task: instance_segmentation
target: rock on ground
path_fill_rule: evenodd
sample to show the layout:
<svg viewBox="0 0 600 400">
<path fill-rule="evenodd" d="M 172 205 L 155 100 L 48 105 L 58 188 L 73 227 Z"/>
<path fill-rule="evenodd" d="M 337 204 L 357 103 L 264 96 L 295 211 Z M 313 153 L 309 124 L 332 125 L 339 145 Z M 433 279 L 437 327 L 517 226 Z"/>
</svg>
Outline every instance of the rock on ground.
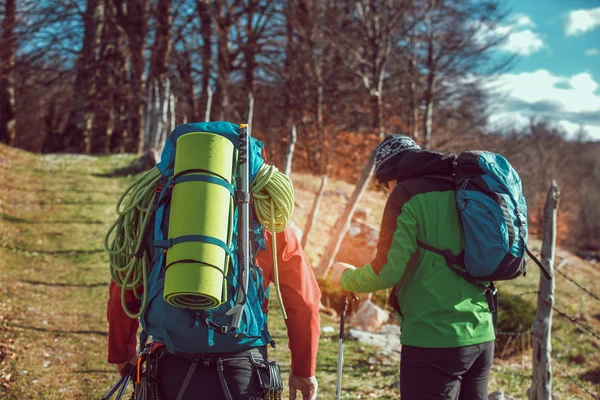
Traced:
<svg viewBox="0 0 600 400">
<path fill-rule="evenodd" d="M 400 337 L 400 329 L 398 325 L 386 325 L 382 327 L 382 332 L 370 332 L 358 329 L 351 328 L 349 331 L 350 337 L 357 339 L 359 342 L 377 346 L 389 353 L 397 353 L 398 356 L 401 350 Z"/>
<path fill-rule="evenodd" d="M 512 397 L 505 395 L 503 391 L 498 391 L 491 393 L 488 398 L 488 400 L 514 400 Z"/>
</svg>

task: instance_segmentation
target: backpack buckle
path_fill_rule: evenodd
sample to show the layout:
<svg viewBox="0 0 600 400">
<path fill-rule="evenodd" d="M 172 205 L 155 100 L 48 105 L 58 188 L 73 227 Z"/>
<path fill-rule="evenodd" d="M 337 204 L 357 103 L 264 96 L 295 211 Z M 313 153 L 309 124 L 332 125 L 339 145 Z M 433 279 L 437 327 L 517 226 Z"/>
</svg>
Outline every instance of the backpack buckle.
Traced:
<svg viewBox="0 0 600 400">
<path fill-rule="evenodd" d="M 162 176 L 157 183 L 155 190 L 156 193 L 161 193 L 166 185 L 167 179 L 165 176 Z"/>
<path fill-rule="evenodd" d="M 217 324 L 209 319 L 211 318 L 209 317 L 208 316 L 205 320 L 206 325 L 210 328 L 222 334 L 226 334 L 227 332 L 227 326 Z"/>
<path fill-rule="evenodd" d="M 492 313 L 496 312 L 497 308 L 496 306 L 497 300 L 496 302 L 497 289 L 492 283 L 490 286 L 486 287 L 485 293 L 489 308 Z"/>
</svg>

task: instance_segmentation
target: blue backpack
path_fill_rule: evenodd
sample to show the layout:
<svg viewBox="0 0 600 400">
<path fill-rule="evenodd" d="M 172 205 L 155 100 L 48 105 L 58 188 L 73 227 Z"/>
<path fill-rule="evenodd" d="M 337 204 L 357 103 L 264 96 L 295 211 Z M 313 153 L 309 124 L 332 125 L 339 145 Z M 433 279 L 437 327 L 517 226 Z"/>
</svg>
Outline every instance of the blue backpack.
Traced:
<svg viewBox="0 0 600 400">
<path fill-rule="evenodd" d="M 203 353 L 230 352 L 273 343 L 267 328 L 267 316 L 262 307 L 266 297 L 261 269 L 255 264 L 253 256 L 250 263 L 249 282 L 243 314 L 239 328 L 233 332 L 229 329 L 232 317 L 226 314 L 235 304 L 239 277 L 237 239 L 238 206 L 233 213 L 233 227 L 229 263 L 225 279 L 227 286 L 227 298 L 224 303 L 214 309 L 196 310 L 176 307 L 166 302 L 163 298 L 165 275 L 165 251 L 163 243 L 169 238 L 168 232 L 170 203 L 170 192 L 173 184 L 174 166 L 177 139 L 184 134 L 194 132 L 206 132 L 220 135 L 230 140 L 235 148 L 239 148 L 238 126 L 228 122 L 207 122 L 181 125 L 172 131 L 165 145 L 158 168 L 162 175 L 157 192 L 153 229 L 147 241 L 153 258 L 148 276 L 148 304 L 140 319 L 143 328 L 142 342 L 150 335 L 156 340 L 164 344 L 169 352 Z M 250 183 L 255 176 L 259 168 L 263 163 L 261 142 L 251 137 L 249 143 Z M 261 249 L 266 249 L 262 225 L 252 216 L 251 248 L 254 255 Z M 236 188 L 234 182 L 233 194 Z"/>
<path fill-rule="evenodd" d="M 527 205 L 522 190 L 521 180 L 517 172 L 503 156 L 485 151 L 467 151 L 458 155 L 454 162 L 454 173 L 452 179 L 455 183 L 457 208 L 464 236 L 464 251 L 456 257 L 450 250 L 441 250 L 420 242 L 418 246 L 444 256 L 448 266 L 460 276 L 478 286 L 482 287 L 488 296 L 491 311 L 495 311 L 495 298 L 496 290 L 492 283 L 488 286 L 481 285 L 480 281 L 511 280 L 526 274 L 526 253 L 533 259 L 547 279 L 551 278 L 549 272 L 531 253 L 527 248 L 528 233 L 527 228 Z"/>
</svg>

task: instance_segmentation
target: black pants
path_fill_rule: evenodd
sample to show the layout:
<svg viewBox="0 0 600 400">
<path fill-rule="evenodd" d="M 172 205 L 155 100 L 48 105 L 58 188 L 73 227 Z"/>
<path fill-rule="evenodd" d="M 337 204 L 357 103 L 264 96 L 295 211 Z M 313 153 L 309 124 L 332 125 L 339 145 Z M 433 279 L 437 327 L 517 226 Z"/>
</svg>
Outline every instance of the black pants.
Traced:
<svg viewBox="0 0 600 400">
<path fill-rule="evenodd" d="M 488 380 L 494 354 L 494 341 L 481 344 L 455 348 L 424 348 L 409 346 L 402 346 L 400 374 L 400 391 L 402 400 L 483 400 L 488 398 Z"/>
<path fill-rule="evenodd" d="M 267 347 L 251 348 L 243 352 L 206 354 L 199 357 L 199 361 L 195 370 L 189 381 L 182 400 L 195 399 L 220 400 L 225 399 L 217 369 L 217 358 L 223 360 L 223 374 L 232 397 L 235 400 L 252 400 L 257 398 L 258 390 L 257 381 L 248 356 L 252 355 L 255 359 L 267 360 Z M 158 377 L 160 400 L 167 400 L 176 399 L 193 361 L 193 355 L 174 355 L 164 352 L 158 362 Z"/>
</svg>

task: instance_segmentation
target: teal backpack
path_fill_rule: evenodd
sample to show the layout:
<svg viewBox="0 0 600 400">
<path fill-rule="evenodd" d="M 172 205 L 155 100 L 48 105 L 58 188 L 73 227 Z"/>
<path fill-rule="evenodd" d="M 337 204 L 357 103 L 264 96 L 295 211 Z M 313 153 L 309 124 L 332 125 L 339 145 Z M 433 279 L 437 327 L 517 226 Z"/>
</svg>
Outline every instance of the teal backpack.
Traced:
<svg viewBox="0 0 600 400">
<path fill-rule="evenodd" d="M 497 303 L 497 291 L 493 281 L 503 281 L 515 279 L 526 274 L 526 254 L 538 265 L 545 279 L 551 279 L 550 273 L 528 249 L 527 205 L 519 175 L 506 158 L 498 154 L 485 151 L 466 151 L 448 158 L 450 163 L 440 177 L 449 180 L 454 184 L 457 211 L 460 227 L 464 237 L 464 250 L 455 256 L 450 249 L 440 249 L 417 240 L 418 247 L 442 256 L 451 270 L 459 276 L 482 290 L 485 294 L 490 309 L 496 319 Z M 401 315 L 400 309 L 397 299 L 397 291 L 404 281 L 405 275 L 391 293 L 389 300 L 390 305 Z M 413 257 L 411 265 L 417 262 L 417 258 Z"/>
<path fill-rule="evenodd" d="M 169 213 L 171 205 L 171 194 L 173 186 L 181 182 L 174 178 L 174 168 L 177 139 L 183 135 L 194 132 L 205 132 L 217 134 L 231 141 L 237 150 L 240 144 L 239 126 L 228 122 L 207 122 L 181 125 L 172 131 L 162 152 L 161 161 L 157 166 L 162 176 L 158 183 L 154 206 L 155 210 L 146 246 L 152 258 L 147 285 L 147 305 L 140 319 L 143 330 L 140 338 L 143 343 L 149 334 L 156 341 L 163 343 L 169 352 L 208 353 L 240 351 L 252 347 L 274 344 L 267 328 L 267 315 L 263 305 L 268 295 L 264 289 L 261 269 L 255 263 L 255 257 L 251 257 L 248 288 L 245 294 L 243 313 L 239 327 L 235 330 L 230 329 L 232 316 L 227 313 L 235 306 L 240 283 L 240 261 L 238 255 L 238 207 L 233 208 L 233 229 L 230 248 L 226 250 L 229 255 L 229 263 L 225 277 L 227 298 L 220 306 L 210 309 L 199 310 L 176 307 L 166 302 L 163 297 L 165 280 L 166 260 L 166 249 L 174 244 L 169 235 Z M 250 167 L 250 183 L 254 178 L 264 161 L 262 155 L 263 144 L 250 136 L 247 155 Z M 263 228 L 253 214 L 250 219 L 251 229 L 251 250 L 254 256 L 261 249 L 266 249 Z M 203 241 L 224 246 L 213 239 L 205 237 L 196 237 L 188 240 Z M 234 178 L 230 192 L 235 198 L 236 184 Z M 223 184 L 216 181 L 213 184 Z"/>
<path fill-rule="evenodd" d="M 526 200 L 522 190 L 521 180 L 517 172 L 504 156 L 486 151 L 466 151 L 457 155 L 453 162 L 453 175 L 451 179 L 455 184 L 457 211 L 464 236 L 464 251 L 455 256 L 449 249 L 439 249 L 419 241 L 417 246 L 443 256 L 448 267 L 461 277 L 482 289 L 486 295 L 491 311 L 495 313 L 497 306 L 496 289 L 492 281 L 512 280 L 526 274 L 526 254 L 537 264 L 546 279 L 551 279 L 550 273 L 527 248 L 528 233 Z M 491 281 L 488 286 L 483 285 L 483 281 Z"/>
<path fill-rule="evenodd" d="M 485 151 L 466 151 L 455 157 L 453 179 L 455 185 L 457 208 L 465 241 L 464 250 L 459 256 L 455 256 L 448 250 L 440 250 L 419 242 L 419 246 L 444 256 L 449 266 L 468 280 L 490 281 L 511 280 L 525 274 L 526 254 L 538 265 L 546 278 L 550 279 L 549 273 L 527 248 L 528 235 L 526 199 L 523 194 L 521 180 L 517 172 L 502 155 Z M 457 270 L 454 265 L 463 266 L 465 271 Z"/>
</svg>

